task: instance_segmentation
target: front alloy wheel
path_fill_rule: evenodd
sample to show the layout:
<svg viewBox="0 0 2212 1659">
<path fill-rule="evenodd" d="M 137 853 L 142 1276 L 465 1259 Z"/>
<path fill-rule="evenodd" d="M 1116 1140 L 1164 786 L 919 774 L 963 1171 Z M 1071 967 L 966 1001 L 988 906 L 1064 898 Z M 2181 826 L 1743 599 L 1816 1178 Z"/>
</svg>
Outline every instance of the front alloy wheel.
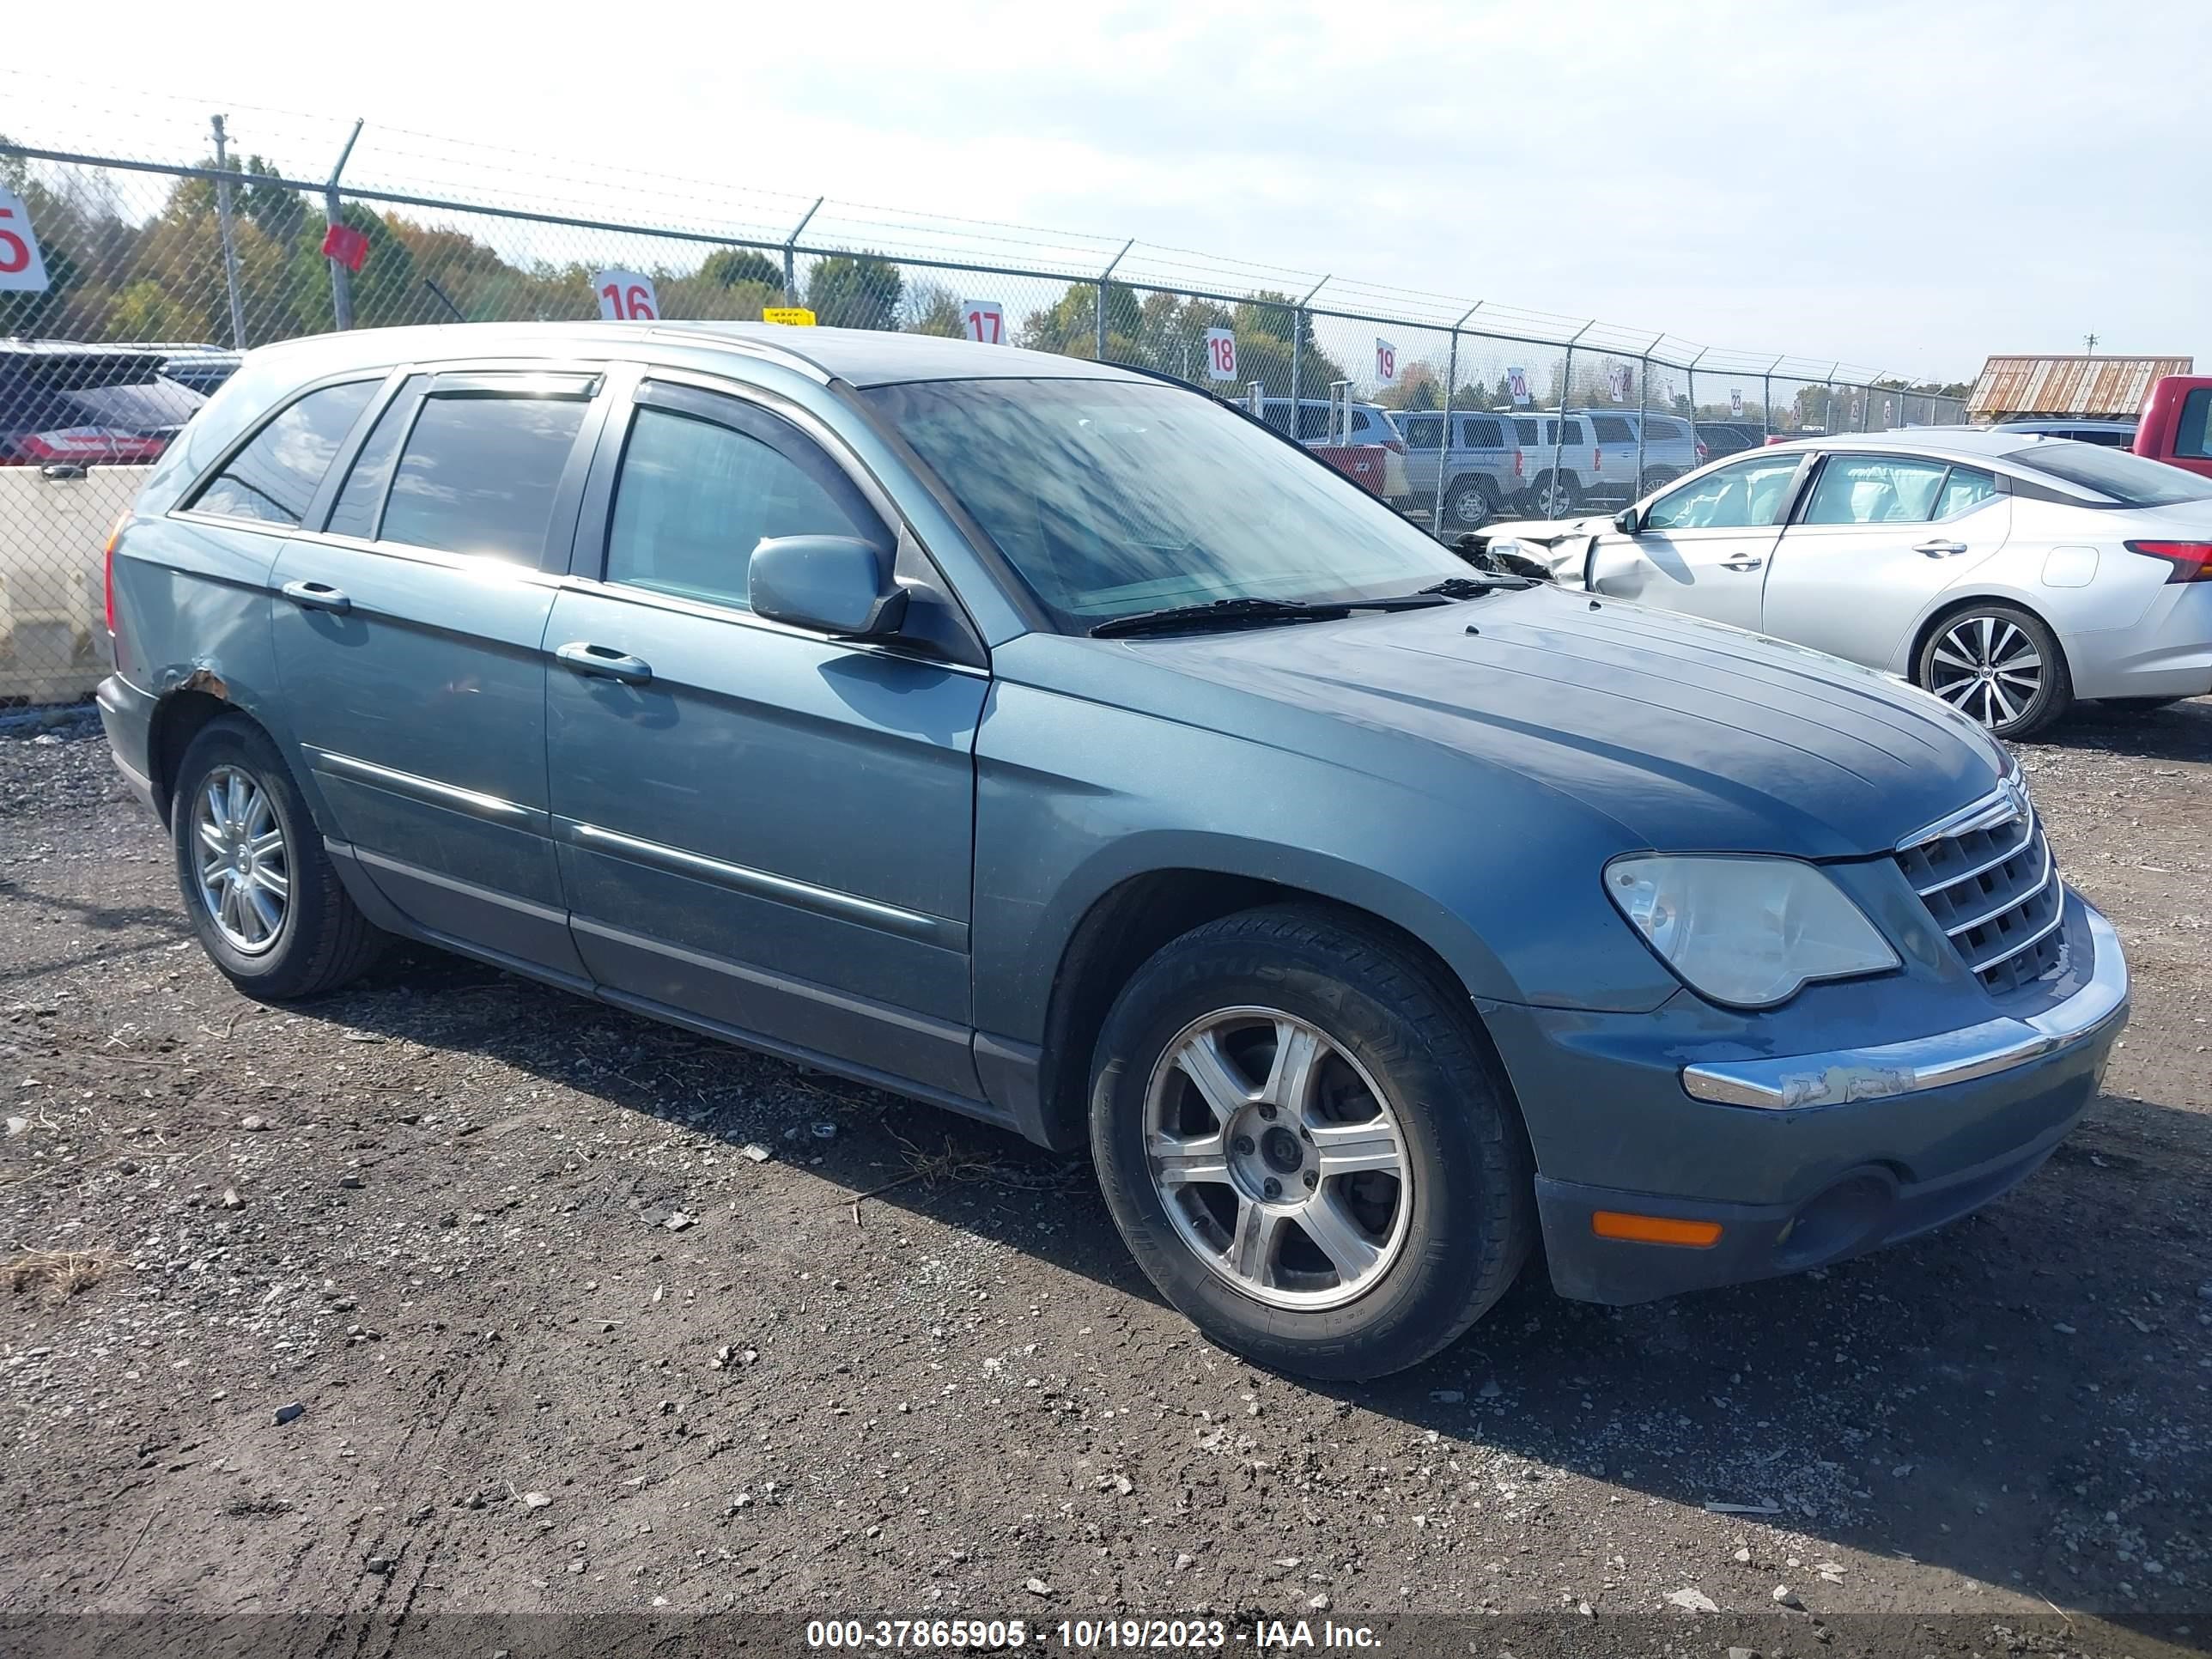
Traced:
<svg viewBox="0 0 2212 1659">
<path fill-rule="evenodd" d="M 1319 1028 L 1279 1010 L 1243 1006 L 1207 1014 L 1175 1036 L 1156 1065 L 1147 1091 L 1146 1154 L 1157 1194 L 1175 1231 L 1205 1264 L 1237 1290 L 1271 1307 L 1323 1309 L 1351 1302 L 1388 1271 L 1403 1249 L 1413 1201 L 1405 1142 L 1391 1110 L 1371 1079 Z"/>
<path fill-rule="evenodd" d="M 1102 1191 L 1119 1231 L 1154 1285 L 1212 1340 L 1260 1363 L 1307 1376 L 1345 1379 L 1379 1376 L 1417 1363 L 1444 1347 L 1504 1294 L 1534 1243 L 1533 1170 L 1512 1100 L 1449 974 L 1364 917 L 1295 902 L 1247 911 L 1200 926 L 1164 946 L 1124 986 L 1097 1040 L 1091 1090 L 1091 1145 Z"/>
<path fill-rule="evenodd" d="M 1943 621 L 1923 648 L 1918 668 L 1921 685 L 2001 737 L 2024 737 L 2058 717 L 2072 699 L 2061 647 L 2046 626 L 2027 612 L 2008 605 L 1993 605 L 1977 608 Z"/>
</svg>

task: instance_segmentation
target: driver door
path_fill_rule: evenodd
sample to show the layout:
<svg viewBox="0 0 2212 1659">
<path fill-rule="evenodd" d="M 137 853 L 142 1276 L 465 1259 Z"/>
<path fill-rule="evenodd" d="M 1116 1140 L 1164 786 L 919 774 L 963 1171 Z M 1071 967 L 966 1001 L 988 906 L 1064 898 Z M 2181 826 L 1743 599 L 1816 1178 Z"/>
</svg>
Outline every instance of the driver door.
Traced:
<svg viewBox="0 0 2212 1659">
<path fill-rule="evenodd" d="M 1810 456 L 1800 452 L 1761 453 L 1706 471 L 1668 489 L 1644 504 L 1636 534 L 1601 536 L 1594 550 L 1589 586 L 1608 595 L 1753 630 L 1760 628 L 1765 574 Z"/>
</svg>

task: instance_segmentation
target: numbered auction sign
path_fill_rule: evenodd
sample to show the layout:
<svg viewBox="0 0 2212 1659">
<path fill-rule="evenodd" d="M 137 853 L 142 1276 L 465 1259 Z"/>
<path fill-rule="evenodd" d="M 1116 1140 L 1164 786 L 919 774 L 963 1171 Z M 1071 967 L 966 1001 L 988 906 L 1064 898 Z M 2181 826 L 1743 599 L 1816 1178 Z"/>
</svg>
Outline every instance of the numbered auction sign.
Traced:
<svg viewBox="0 0 2212 1659">
<path fill-rule="evenodd" d="M 656 320 L 659 314 L 656 291 L 650 277 L 637 272 L 617 268 L 597 271 L 592 278 L 602 319 L 612 320 Z"/>
<path fill-rule="evenodd" d="M 1608 388 L 1611 400 L 1616 403 L 1626 403 L 1628 399 L 1632 386 L 1632 370 L 1626 365 L 1614 365 L 1608 369 Z"/>
<path fill-rule="evenodd" d="M 1506 372 L 1510 398 L 1516 406 L 1528 406 L 1531 402 L 1525 368 L 1510 367 Z"/>
<path fill-rule="evenodd" d="M 0 188 L 0 291 L 43 292 L 48 286 L 48 275 L 30 220 L 27 206 L 19 196 Z"/>
<path fill-rule="evenodd" d="M 975 342 L 985 343 L 1004 343 L 1004 315 L 1001 303 L 992 301 L 969 300 L 962 302 L 961 311 L 967 337 Z"/>
<path fill-rule="evenodd" d="M 1207 374 L 1213 381 L 1233 381 L 1237 376 L 1236 338 L 1233 331 L 1228 328 L 1208 328 L 1205 337 Z"/>
<path fill-rule="evenodd" d="M 1376 374 L 1378 380 L 1386 384 L 1395 383 L 1398 372 L 1397 357 L 1395 345 L 1386 340 L 1377 337 L 1375 341 Z"/>
<path fill-rule="evenodd" d="M 1744 410 L 1744 403 L 1741 389 L 1732 389 L 1730 394 L 1730 412 L 1733 416 L 1741 417 Z"/>
</svg>

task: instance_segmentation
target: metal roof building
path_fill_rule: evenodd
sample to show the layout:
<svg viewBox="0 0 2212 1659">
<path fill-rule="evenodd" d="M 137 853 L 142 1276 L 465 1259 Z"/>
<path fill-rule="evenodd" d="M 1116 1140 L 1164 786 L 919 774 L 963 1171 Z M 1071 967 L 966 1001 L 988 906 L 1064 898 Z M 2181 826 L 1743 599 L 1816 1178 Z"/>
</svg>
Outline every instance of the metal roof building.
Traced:
<svg viewBox="0 0 2212 1659">
<path fill-rule="evenodd" d="M 2135 418 L 2152 384 L 2163 376 L 2193 373 L 2193 357 L 2133 357 L 2073 355 L 2066 356 L 1989 357 L 1966 400 L 1966 418 L 1972 422 L 2032 417 L 2072 417 Z"/>
</svg>

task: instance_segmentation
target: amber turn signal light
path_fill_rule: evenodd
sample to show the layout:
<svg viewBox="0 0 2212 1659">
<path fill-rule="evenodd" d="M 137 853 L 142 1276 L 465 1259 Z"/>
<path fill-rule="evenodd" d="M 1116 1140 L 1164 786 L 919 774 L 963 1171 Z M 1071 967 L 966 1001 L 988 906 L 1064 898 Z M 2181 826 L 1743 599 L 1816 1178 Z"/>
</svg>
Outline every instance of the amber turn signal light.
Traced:
<svg viewBox="0 0 2212 1659">
<path fill-rule="evenodd" d="M 1718 1222 L 1650 1216 L 1602 1210 L 1593 1212 L 1592 1232 L 1601 1237 L 1696 1248 L 1708 1248 L 1719 1242 L 1723 1229 Z"/>
</svg>

